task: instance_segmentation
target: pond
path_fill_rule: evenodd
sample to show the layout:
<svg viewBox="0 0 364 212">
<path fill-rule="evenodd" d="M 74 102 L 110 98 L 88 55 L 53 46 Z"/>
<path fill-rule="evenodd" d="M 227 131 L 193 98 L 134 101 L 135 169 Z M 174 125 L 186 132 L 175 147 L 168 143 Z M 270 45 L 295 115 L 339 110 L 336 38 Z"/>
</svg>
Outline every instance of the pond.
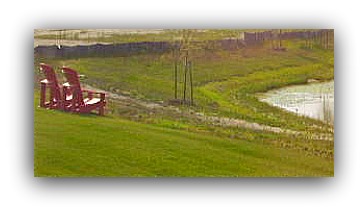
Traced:
<svg viewBox="0 0 364 212">
<path fill-rule="evenodd" d="M 323 121 L 329 124 L 334 124 L 334 81 L 327 82 L 320 83 L 316 82 L 312 82 L 304 85 L 300 85 L 290 86 L 283 88 L 269 91 L 259 96 L 260 100 L 294 113 Z"/>
</svg>

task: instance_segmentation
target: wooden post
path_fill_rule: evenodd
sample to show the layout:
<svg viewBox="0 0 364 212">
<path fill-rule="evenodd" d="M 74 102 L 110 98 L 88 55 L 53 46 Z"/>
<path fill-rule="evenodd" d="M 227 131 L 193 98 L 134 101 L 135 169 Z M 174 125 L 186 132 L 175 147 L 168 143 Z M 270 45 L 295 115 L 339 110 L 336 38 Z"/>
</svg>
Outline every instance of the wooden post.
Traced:
<svg viewBox="0 0 364 212">
<path fill-rule="evenodd" d="M 279 49 L 281 49 L 282 45 L 282 41 L 281 38 L 282 40 L 281 35 L 282 30 L 280 28 L 279 33 Z"/>
<path fill-rule="evenodd" d="M 308 46 L 308 33 L 306 29 L 305 36 L 305 47 L 307 50 Z"/>
<path fill-rule="evenodd" d="M 188 71 L 187 62 L 188 61 L 187 56 L 185 56 L 184 71 L 185 71 L 184 74 L 184 85 L 183 92 L 183 96 L 184 104 L 186 99 L 186 95 L 187 79 L 187 69 Z"/>
<path fill-rule="evenodd" d="M 193 63 L 189 62 L 189 66 L 190 80 L 190 93 L 191 105 L 193 105 L 193 88 L 192 73 L 192 64 Z"/>
<path fill-rule="evenodd" d="M 178 76 L 177 78 L 178 72 L 178 56 L 176 48 L 174 51 L 175 56 L 174 54 L 175 59 L 174 57 L 175 61 L 174 65 L 175 71 L 175 99 L 177 99 L 177 80 Z"/>
</svg>

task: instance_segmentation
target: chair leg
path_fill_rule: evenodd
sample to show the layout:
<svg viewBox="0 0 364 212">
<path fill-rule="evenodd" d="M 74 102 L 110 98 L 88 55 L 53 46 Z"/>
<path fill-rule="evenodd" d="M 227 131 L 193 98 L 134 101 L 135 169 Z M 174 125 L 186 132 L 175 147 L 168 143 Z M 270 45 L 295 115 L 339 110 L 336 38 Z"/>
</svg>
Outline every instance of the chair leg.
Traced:
<svg viewBox="0 0 364 212">
<path fill-rule="evenodd" d="M 106 103 L 105 99 L 106 97 L 105 93 L 101 93 L 100 95 L 100 99 L 102 103 L 102 104 L 99 108 L 99 115 L 102 116 L 104 115 L 105 111 L 105 107 Z"/>
<path fill-rule="evenodd" d="M 99 114 L 100 116 L 104 116 L 105 111 L 104 106 L 100 106 L 99 109 Z"/>
<path fill-rule="evenodd" d="M 66 106 L 69 106 L 66 104 L 67 100 L 67 96 L 68 88 L 66 87 L 62 87 L 62 102 L 61 109 L 65 111 L 66 111 Z"/>
<path fill-rule="evenodd" d="M 46 93 L 46 85 L 45 83 L 41 83 L 41 87 L 40 98 L 40 107 L 44 107 L 42 108 L 46 107 L 45 103 Z"/>
<path fill-rule="evenodd" d="M 53 91 L 53 87 L 51 87 L 50 92 L 50 108 L 53 109 L 54 109 L 56 104 L 55 100 L 55 96 L 53 95 L 55 95 Z"/>
</svg>

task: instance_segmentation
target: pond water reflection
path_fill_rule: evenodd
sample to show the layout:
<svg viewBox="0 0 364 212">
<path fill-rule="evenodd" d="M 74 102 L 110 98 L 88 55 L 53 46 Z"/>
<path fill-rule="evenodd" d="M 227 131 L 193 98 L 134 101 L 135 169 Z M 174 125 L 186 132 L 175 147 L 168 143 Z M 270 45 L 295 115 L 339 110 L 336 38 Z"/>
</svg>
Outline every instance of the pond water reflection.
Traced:
<svg viewBox="0 0 364 212">
<path fill-rule="evenodd" d="M 291 86 L 275 90 L 272 90 L 260 96 L 260 100 L 266 102 L 270 104 L 298 114 L 306 116 L 323 121 L 330 124 L 334 124 L 334 80 L 329 82 L 319 83 L 311 83 L 304 85 Z"/>
</svg>

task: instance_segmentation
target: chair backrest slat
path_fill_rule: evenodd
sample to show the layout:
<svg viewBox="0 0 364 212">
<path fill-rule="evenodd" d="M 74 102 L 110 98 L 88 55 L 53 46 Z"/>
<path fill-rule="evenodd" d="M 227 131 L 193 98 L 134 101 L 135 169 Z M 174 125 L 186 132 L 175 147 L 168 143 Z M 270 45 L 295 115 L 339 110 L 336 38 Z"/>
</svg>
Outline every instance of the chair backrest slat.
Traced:
<svg viewBox="0 0 364 212">
<path fill-rule="evenodd" d="M 84 105 L 81 86 L 78 73 L 74 70 L 70 68 L 66 67 L 64 67 L 63 66 L 62 71 L 67 81 L 70 86 L 71 91 L 73 95 L 73 98 L 76 103 L 80 105 Z"/>
<path fill-rule="evenodd" d="M 47 65 L 48 64 L 41 63 L 40 66 L 40 70 L 42 71 L 46 78 L 48 82 L 50 89 L 51 89 L 55 96 L 53 97 L 57 100 L 55 101 L 61 101 L 61 90 L 57 79 L 56 74 L 54 70 L 51 66 Z"/>
<path fill-rule="evenodd" d="M 53 83 L 58 86 L 58 82 L 54 69 L 50 66 L 46 64 L 42 63 L 40 65 L 40 69 L 44 74 L 46 78 L 49 81 L 47 82 Z"/>
</svg>

